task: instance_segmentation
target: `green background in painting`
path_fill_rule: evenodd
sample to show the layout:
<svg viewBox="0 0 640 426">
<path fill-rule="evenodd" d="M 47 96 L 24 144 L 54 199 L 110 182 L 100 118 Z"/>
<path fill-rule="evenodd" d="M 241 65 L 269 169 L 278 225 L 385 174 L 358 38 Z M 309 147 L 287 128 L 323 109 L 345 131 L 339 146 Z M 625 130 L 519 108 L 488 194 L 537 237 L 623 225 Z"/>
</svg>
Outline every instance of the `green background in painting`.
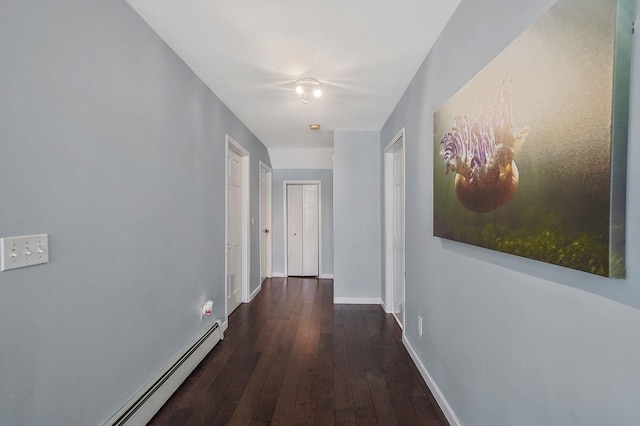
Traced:
<svg viewBox="0 0 640 426">
<path fill-rule="evenodd" d="M 624 252 L 610 247 L 611 228 L 611 125 L 617 2 L 613 0 L 595 1 L 561 0 L 515 40 L 437 111 L 434 116 L 434 235 L 606 276 L 622 276 L 624 272 Z M 490 213 L 474 213 L 464 208 L 455 195 L 453 172 L 446 176 L 439 145 L 443 133 L 451 131 L 455 115 L 479 116 L 484 103 L 493 102 L 505 80 L 510 80 L 514 128 L 526 126 L 530 129 L 522 150 L 515 159 L 520 175 L 519 187 L 514 197 L 504 206 Z"/>
</svg>

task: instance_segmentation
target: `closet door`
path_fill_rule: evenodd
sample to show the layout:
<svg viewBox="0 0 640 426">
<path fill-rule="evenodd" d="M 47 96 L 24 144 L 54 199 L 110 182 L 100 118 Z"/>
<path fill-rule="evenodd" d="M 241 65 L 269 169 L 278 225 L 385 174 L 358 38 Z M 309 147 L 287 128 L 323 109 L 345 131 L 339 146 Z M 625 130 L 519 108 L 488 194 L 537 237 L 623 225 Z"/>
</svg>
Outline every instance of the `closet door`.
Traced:
<svg viewBox="0 0 640 426">
<path fill-rule="evenodd" d="M 287 188 L 287 276 L 318 276 L 319 272 L 319 214 L 318 185 L 289 184 Z"/>
<path fill-rule="evenodd" d="M 303 276 L 303 185 L 287 185 L 287 269 L 288 267 L 287 275 L 294 276 Z"/>
<path fill-rule="evenodd" d="M 318 252 L 319 241 L 318 238 L 318 185 L 303 185 L 303 241 L 302 248 L 303 268 L 302 275 L 307 276 L 318 276 L 319 263 Z"/>
</svg>

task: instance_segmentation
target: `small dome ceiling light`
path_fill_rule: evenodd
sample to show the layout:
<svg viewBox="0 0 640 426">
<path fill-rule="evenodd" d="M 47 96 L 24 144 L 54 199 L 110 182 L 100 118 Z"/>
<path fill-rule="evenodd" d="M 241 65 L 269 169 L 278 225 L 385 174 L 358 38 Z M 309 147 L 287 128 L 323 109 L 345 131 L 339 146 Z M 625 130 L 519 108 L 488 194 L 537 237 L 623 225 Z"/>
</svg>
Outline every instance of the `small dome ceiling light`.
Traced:
<svg viewBox="0 0 640 426">
<path fill-rule="evenodd" d="M 312 124 L 310 124 L 309 127 L 311 130 L 319 130 L 320 128 L 320 124 L 316 123 Z"/>
<path fill-rule="evenodd" d="M 295 82 L 296 86 L 295 88 L 296 92 L 301 98 L 302 102 L 306 104 L 314 97 L 318 98 L 322 96 L 321 83 L 317 79 L 313 78 L 302 78 Z"/>
</svg>

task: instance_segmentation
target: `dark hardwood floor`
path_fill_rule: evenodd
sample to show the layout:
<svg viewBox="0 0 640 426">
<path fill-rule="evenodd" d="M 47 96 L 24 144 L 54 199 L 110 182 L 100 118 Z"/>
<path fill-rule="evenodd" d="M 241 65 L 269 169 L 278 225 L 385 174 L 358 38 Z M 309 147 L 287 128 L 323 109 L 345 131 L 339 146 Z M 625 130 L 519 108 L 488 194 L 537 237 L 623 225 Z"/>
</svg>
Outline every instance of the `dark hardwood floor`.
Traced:
<svg viewBox="0 0 640 426">
<path fill-rule="evenodd" d="M 251 304 L 242 304 L 230 317 L 225 339 L 216 346 L 152 420 L 151 425 L 417 425 L 441 426 L 447 423 L 401 341 L 401 331 L 393 318 L 376 305 L 333 305 L 333 280 L 293 278 L 265 280 L 261 291 Z"/>
</svg>

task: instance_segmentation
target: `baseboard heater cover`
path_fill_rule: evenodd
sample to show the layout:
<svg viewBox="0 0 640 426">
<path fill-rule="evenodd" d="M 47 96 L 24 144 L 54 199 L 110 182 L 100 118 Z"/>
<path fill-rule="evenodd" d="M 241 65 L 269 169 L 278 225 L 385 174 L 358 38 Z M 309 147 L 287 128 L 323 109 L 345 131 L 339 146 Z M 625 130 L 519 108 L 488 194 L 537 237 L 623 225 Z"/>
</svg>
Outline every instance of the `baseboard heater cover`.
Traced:
<svg viewBox="0 0 640 426">
<path fill-rule="evenodd" d="M 215 320 L 214 324 L 205 331 L 203 335 L 195 340 L 184 353 L 162 370 L 158 376 L 140 392 L 136 395 L 109 420 L 104 424 L 110 426 L 130 426 L 145 425 L 158 411 L 218 342 L 224 338 L 221 320 Z"/>
</svg>

